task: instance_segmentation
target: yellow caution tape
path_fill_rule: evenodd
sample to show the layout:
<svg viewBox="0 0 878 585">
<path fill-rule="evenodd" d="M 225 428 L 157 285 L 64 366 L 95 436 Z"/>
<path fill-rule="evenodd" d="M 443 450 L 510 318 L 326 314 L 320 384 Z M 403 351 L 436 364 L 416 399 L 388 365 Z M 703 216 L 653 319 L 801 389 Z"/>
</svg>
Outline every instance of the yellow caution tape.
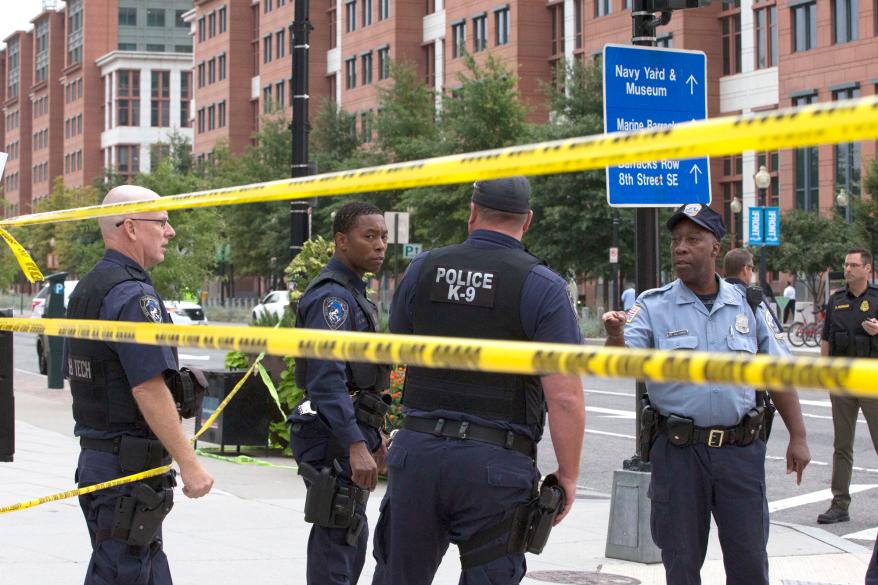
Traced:
<svg viewBox="0 0 878 585">
<path fill-rule="evenodd" d="M 9 232 L 0 227 L 0 235 L 8 244 L 27 279 L 32 283 L 43 281 L 44 277 L 39 268 L 30 256 L 23 246 L 21 246 Z"/>
<path fill-rule="evenodd" d="M 873 139 L 878 138 L 878 95 L 861 99 L 813 104 L 804 107 L 683 123 L 670 128 L 604 134 L 360 169 L 165 197 L 147 202 L 133 202 L 46 212 L 0 220 L 0 226 L 18 226 L 132 213 L 296 199 L 467 182 L 519 174 L 534 175 L 580 171 L 636 162 L 738 154 L 749 149 L 761 151 Z"/>
<path fill-rule="evenodd" d="M 43 504 L 82 495 L 109 488 L 145 479 L 170 472 L 172 467 L 168 465 L 130 475 L 105 482 L 63 492 L 14 504 L 0 508 L 0 514 L 3 514 L 33 507 Z"/>
<path fill-rule="evenodd" d="M 870 397 L 878 396 L 878 360 L 839 358 L 777 358 L 765 355 L 657 351 L 558 344 L 297 329 L 274 329 L 253 327 L 213 326 L 196 327 L 165 324 L 129 323 L 77 320 L 0 318 L 0 330 L 5 330 L 97 340 L 169 346 L 210 348 L 308 358 L 383 363 L 402 363 L 415 366 L 538 375 L 557 373 L 619 378 L 633 378 L 662 382 L 722 383 L 775 389 L 804 388 L 824 388 L 834 393 Z"/>
</svg>

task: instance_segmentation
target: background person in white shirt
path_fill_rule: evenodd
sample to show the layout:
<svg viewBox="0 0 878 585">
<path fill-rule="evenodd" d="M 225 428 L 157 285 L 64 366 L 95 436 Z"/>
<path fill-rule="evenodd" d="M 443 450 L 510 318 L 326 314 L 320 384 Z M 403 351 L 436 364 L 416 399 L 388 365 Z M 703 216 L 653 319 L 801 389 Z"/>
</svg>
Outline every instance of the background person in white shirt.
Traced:
<svg viewBox="0 0 878 585">
<path fill-rule="evenodd" d="M 783 292 L 784 297 L 788 299 L 787 305 L 784 309 L 783 318 L 783 323 L 788 323 L 795 319 L 796 291 L 792 281 L 788 281 L 786 287 Z"/>
</svg>

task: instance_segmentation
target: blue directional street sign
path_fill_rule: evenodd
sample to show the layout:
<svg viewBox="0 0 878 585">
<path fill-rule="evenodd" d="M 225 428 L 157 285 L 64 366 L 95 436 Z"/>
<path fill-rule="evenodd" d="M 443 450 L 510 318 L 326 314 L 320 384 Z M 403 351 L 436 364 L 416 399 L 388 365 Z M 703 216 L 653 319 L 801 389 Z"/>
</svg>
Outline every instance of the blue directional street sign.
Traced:
<svg viewBox="0 0 878 585">
<path fill-rule="evenodd" d="M 749 234 L 748 243 L 750 245 L 764 245 L 762 230 L 763 225 L 762 218 L 762 207 L 749 207 L 748 210 Z"/>
<path fill-rule="evenodd" d="M 671 128 L 677 123 L 705 119 L 707 115 L 706 76 L 706 57 L 703 52 L 608 44 L 604 48 L 604 118 L 606 132 L 629 131 L 653 128 Z M 612 206 L 654 207 L 694 203 L 709 204 L 711 199 L 708 157 L 627 164 L 607 169 L 608 202 Z"/>
<path fill-rule="evenodd" d="M 748 245 L 759 246 L 780 246 L 780 212 L 779 207 L 757 207 L 748 207 L 749 236 L 748 239 Z"/>
</svg>

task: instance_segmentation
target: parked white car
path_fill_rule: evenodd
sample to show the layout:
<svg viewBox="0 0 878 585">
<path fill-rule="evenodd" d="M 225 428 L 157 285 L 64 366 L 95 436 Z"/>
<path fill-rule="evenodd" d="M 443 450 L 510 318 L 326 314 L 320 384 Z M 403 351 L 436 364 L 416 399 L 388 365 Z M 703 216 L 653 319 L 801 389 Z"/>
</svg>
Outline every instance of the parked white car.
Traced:
<svg viewBox="0 0 878 585">
<path fill-rule="evenodd" d="M 42 318 L 44 314 L 49 294 L 49 284 L 45 284 L 32 300 L 32 313 L 31 317 L 36 318 Z M 69 281 L 65 281 L 64 306 L 66 307 L 70 296 L 79 281 L 77 280 L 71 280 Z"/>
<path fill-rule="evenodd" d="M 171 318 L 173 324 L 178 325 L 207 325 L 208 321 L 205 315 L 202 307 L 198 304 L 186 301 L 164 301 L 165 307 Z"/>
<path fill-rule="evenodd" d="M 278 319 L 282 318 L 286 309 L 290 305 L 289 296 L 289 292 L 285 290 L 272 291 L 265 296 L 260 303 L 253 308 L 251 314 L 253 321 L 257 321 L 261 316 L 266 314 L 275 316 Z"/>
</svg>

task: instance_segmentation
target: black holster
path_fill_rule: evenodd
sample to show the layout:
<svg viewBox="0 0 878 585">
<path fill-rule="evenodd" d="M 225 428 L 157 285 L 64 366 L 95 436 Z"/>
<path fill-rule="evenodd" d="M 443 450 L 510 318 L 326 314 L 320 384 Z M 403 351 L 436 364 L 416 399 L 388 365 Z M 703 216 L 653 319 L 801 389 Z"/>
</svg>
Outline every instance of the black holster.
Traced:
<svg viewBox="0 0 878 585">
<path fill-rule="evenodd" d="M 775 415 L 777 410 L 768 392 L 769 391 L 757 391 L 757 408 L 763 408 L 763 417 L 762 426 L 759 433 L 759 437 L 766 443 L 770 436 Z"/>
<path fill-rule="evenodd" d="M 351 546 L 356 546 L 359 537 L 365 525 L 365 519 L 358 510 L 357 504 L 366 505 L 370 492 L 354 485 L 347 485 L 340 482 L 338 476 L 341 470 L 338 462 L 333 462 L 333 467 L 327 467 L 319 471 L 309 464 L 302 462 L 299 466 L 299 474 L 306 480 L 307 490 L 305 508 L 305 521 L 319 526 L 331 528 L 347 528 L 346 541 Z"/>
<path fill-rule="evenodd" d="M 361 423 L 379 430 L 383 430 L 385 425 L 385 416 L 388 411 L 391 400 L 391 396 L 384 394 L 379 394 L 375 392 L 361 390 L 354 399 L 355 412 L 357 421 Z"/>
<path fill-rule="evenodd" d="M 201 408 L 202 401 L 208 385 L 206 378 L 201 370 L 183 367 L 178 371 L 166 371 L 165 380 L 175 402 L 179 414 L 183 419 L 193 418 Z"/>
<path fill-rule="evenodd" d="M 658 434 L 659 419 L 657 410 L 651 406 L 648 395 L 644 393 L 641 398 L 641 407 L 640 430 L 639 441 L 640 459 L 644 462 L 649 462 L 651 448 Z"/>
<path fill-rule="evenodd" d="M 116 539 L 125 540 L 127 544 L 134 546 L 148 546 L 154 541 L 163 520 L 169 513 L 173 506 L 173 487 L 160 487 L 156 490 L 144 483 L 140 482 L 135 484 L 130 495 L 118 497 L 113 522 L 112 537 Z M 168 476 L 172 482 L 173 478 Z"/>
<path fill-rule="evenodd" d="M 543 551 L 557 516 L 566 506 L 566 495 L 554 474 L 546 477 L 535 497 L 525 504 L 516 508 L 507 519 L 472 536 L 468 541 L 458 543 L 462 568 L 467 569 L 485 564 L 509 554 L 522 554 L 526 552 L 539 554 Z M 509 537 L 504 541 L 485 547 L 490 542 L 495 540 L 507 533 Z"/>
</svg>

